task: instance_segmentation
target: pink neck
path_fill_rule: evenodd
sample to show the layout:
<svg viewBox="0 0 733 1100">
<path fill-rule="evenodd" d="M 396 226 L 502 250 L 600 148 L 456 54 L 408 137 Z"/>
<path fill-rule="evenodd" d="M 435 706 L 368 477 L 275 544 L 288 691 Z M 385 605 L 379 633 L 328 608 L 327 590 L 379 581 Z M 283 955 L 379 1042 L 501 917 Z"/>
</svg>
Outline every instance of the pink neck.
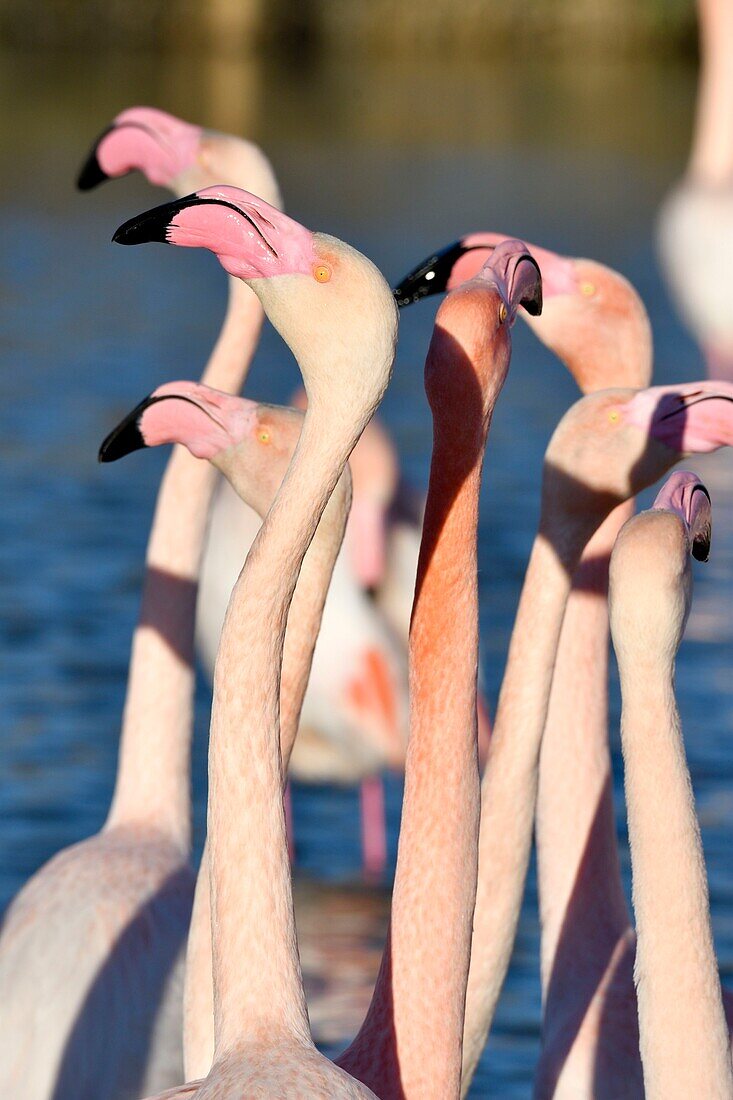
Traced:
<svg viewBox="0 0 733 1100">
<path fill-rule="evenodd" d="M 674 694 L 673 669 L 665 669 L 642 653 L 632 668 L 619 656 L 623 704 L 621 725 L 632 869 L 633 900 L 637 931 L 636 975 L 641 1055 L 646 1096 L 653 1100 L 677 1096 L 732 1097 L 733 1073 L 729 1039 L 713 942 L 704 856 Z"/>
<path fill-rule="evenodd" d="M 297 948 L 282 796 L 279 708 L 281 668 L 287 616 L 303 559 L 355 439 L 329 440 L 329 451 L 324 456 L 324 425 L 311 406 L 290 468 L 252 548 L 230 600 L 216 664 L 209 753 L 209 799 L 208 828 L 211 886 L 216 1058 L 256 1035 L 270 1042 L 280 1034 L 307 1044 L 311 1042 Z"/>
<path fill-rule="evenodd" d="M 730 64 L 730 51 L 733 44 L 733 6 L 725 0 L 698 0 L 700 23 L 701 69 L 697 108 L 689 170 L 694 179 L 704 186 L 719 187 L 730 185 L 733 175 L 733 69 Z"/>
<path fill-rule="evenodd" d="M 478 610 L 476 546 L 480 484 L 489 420 L 484 419 L 473 439 L 469 429 L 456 441 L 455 418 L 435 411 L 434 446 L 410 635 L 410 733 L 405 774 L 405 789 L 389 936 L 369 1013 L 355 1042 L 338 1062 L 382 1097 L 458 1096 L 461 1070 L 461 1046 L 476 885 L 479 800 L 477 741 Z"/>
<path fill-rule="evenodd" d="M 209 464 L 193 458 L 184 448 L 175 446 L 162 481 L 147 550 L 145 579 L 139 620 L 133 638 L 115 790 L 106 828 L 144 820 L 167 833 L 187 852 L 190 846 L 190 744 L 192 732 L 195 678 L 193 648 L 197 586 L 206 534 L 209 507 L 216 482 L 216 472 Z M 240 281 L 230 280 L 229 304 L 223 327 L 201 379 L 208 384 L 234 393 L 242 387 L 257 343 L 263 312 L 254 294 Z"/>
<path fill-rule="evenodd" d="M 574 562 L 566 544 L 563 564 L 545 536 L 538 534 L 532 550 L 514 626 L 481 789 L 481 814 L 479 848 L 479 873 L 471 961 L 467 992 L 463 1060 L 463 1087 L 467 1090 L 486 1041 L 511 955 L 518 921 L 531 846 L 541 741 L 546 719 L 558 642 L 570 586 L 570 575 L 583 547 L 581 539 Z"/>
<path fill-rule="evenodd" d="M 583 998 L 587 1007 L 621 938 L 631 925 L 621 881 L 612 796 L 612 781 L 608 740 L 608 617 L 607 598 L 609 557 L 619 530 L 633 512 L 632 502 L 615 509 L 590 541 L 574 577 L 559 644 L 547 720 L 542 743 L 536 826 L 542 939 L 541 943 L 543 998 L 545 1005 L 545 1045 L 551 1038 L 547 1026 L 564 1026 L 563 1007 L 577 1016 Z"/>
</svg>

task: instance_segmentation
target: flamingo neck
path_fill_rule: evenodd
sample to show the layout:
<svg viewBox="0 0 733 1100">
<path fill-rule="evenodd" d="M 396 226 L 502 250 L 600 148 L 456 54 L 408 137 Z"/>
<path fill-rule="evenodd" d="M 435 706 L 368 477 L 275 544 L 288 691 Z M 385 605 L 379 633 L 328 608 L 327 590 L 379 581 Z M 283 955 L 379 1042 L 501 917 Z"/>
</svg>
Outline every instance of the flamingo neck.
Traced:
<svg viewBox="0 0 733 1100">
<path fill-rule="evenodd" d="M 609 558 L 619 530 L 633 512 L 633 502 L 616 507 L 589 542 L 573 578 L 573 588 L 564 617 L 541 752 L 536 821 L 539 895 L 541 922 L 541 972 L 546 1024 L 543 1040 L 546 1045 L 552 1037 L 547 1030 L 554 1020 L 563 1025 L 555 1010 L 563 1003 L 575 1013 L 582 998 L 588 1004 L 630 919 L 621 882 L 612 793 L 612 779 L 608 740 L 608 612 L 607 601 Z"/>
<path fill-rule="evenodd" d="M 279 707 L 281 668 L 288 613 L 301 566 L 318 523 L 358 435 L 352 417 L 341 433 L 326 433 L 323 414 L 311 404 L 292 463 L 249 554 L 233 592 L 224 624 L 215 671 L 209 755 L 209 795 L 208 828 L 212 911 L 215 1053 L 216 1059 L 254 1037 L 269 1042 L 283 1034 L 300 1043 L 311 1043 L 297 947 L 283 805 Z"/>
<path fill-rule="evenodd" d="M 133 638 L 115 790 L 106 828 L 143 821 L 160 829 L 186 851 L 190 851 L 190 758 L 195 680 L 193 647 L 197 590 L 211 500 L 216 485 L 217 471 L 177 445 L 173 450 L 160 487 L 148 545 L 141 609 Z M 203 373 L 202 382 L 230 392 L 238 392 L 246 377 L 262 324 L 263 309 L 253 292 L 239 280 L 230 280 L 229 303 L 222 330 Z"/>
<path fill-rule="evenodd" d="M 637 991 L 641 1055 L 646 1096 L 651 1100 L 680 1096 L 733 1097 L 733 1069 L 712 934 L 704 855 L 674 693 L 673 669 L 636 652 L 634 661 L 619 657 L 622 698 L 621 730 L 632 871 L 632 893 L 637 933 L 635 980 Z"/>
<path fill-rule="evenodd" d="M 585 539 L 578 537 L 574 548 L 566 537 L 562 561 L 546 536 L 539 534 L 535 540 L 528 565 L 511 640 L 481 790 L 478 885 L 465 1018 L 462 1090 L 467 1090 L 486 1041 L 509 962 L 518 921 L 531 844 L 541 742 L 547 714 L 557 648 L 573 571 L 582 551 Z"/>
<path fill-rule="evenodd" d="M 410 634 L 410 730 L 405 772 L 405 788 L 389 935 L 372 1003 L 361 1033 L 339 1063 L 382 1096 L 459 1096 L 466 983 L 471 946 L 471 926 L 476 887 L 479 799 L 477 728 L 478 627 L 477 544 L 479 493 L 489 418 L 484 419 L 478 440 L 456 439 L 455 430 L 442 422 L 436 408 L 433 453 Z"/>
<path fill-rule="evenodd" d="M 690 175 L 703 186 L 714 187 L 730 186 L 733 175 L 733 74 L 729 61 L 729 53 L 733 37 L 733 7 L 719 0 L 699 0 L 700 26 L 701 68 L 694 135 L 689 166 Z"/>
</svg>

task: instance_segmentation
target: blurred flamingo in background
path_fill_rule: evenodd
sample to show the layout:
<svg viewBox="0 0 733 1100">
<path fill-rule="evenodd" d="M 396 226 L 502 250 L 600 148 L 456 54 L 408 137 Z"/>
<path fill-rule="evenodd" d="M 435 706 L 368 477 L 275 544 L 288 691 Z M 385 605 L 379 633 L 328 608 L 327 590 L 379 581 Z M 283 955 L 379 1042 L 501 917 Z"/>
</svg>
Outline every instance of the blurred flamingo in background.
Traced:
<svg viewBox="0 0 733 1100">
<path fill-rule="evenodd" d="M 711 508 L 707 490 L 694 473 L 674 473 L 658 495 L 651 509 L 630 520 L 620 532 L 611 559 L 609 602 L 613 640 L 618 660 L 622 695 L 621 726 L 637 940 L 634 973 L 638 1003 L 640 1048 L 645 1096 L 650 1100 L 670 1100 L 695 1096 L 733 1098 L 733 1066 L 713 940 L 704 855 L 675 697 L 674 678 L 675 660 L 690 609 L 692 586 L 690 555 L 707 561 L 710 546 Z"/>
<path fill-rule="evenodd" d="M 291 763 L 292 775 L 306 782 L 361 783 L 363 868 L 373 878 L 382 875 L 388 854 L 381 771 L 386 767 L 403 769 L 407 731 L 407 683 L 406 642 L 417 557 L 422 506 L 400 481 L 396 451 L 383 427 L 370 422 L 351 459 L 355 494 L 345 542 L 349 552 L 336 566 L 302 713 L 303 735 L 296 743 Z M 219 183 L 242 186 L 280 208 L 280 194 L 271 166 L 257 146 L 238 137 L 206 131 L 153 108 L 135 107 L 122 112 L 95 142 L 77 182 L 84 191 L 107 179 L 140 170 L 152 184 L 169 188 L 177 197 Z M 211 679 L 225 610 L 243 559 L 260 526 L 260 517 L 221 479 L 211 512 L 210 531 L 201 571 L 197 612 L 197 647 Z M 256 297 L 241 281 L 229 278 L 229 307 L 219 341 L 242 359 L 241 388 L 247 376 L 260 333 L 262 312 Z M 380 613 L 369 593 L 379 598 Z"/>
<path fill-rule="evenodd" d="M 371 263 L 350 247 L 325 234 L 314 234 L 254 196 L 234 188 L 218 186 L 138 216 L 119 229 L 114 239 L 129 245 L 155 239 L 212 249 L 228 271 L 252 285 L 272 321 L 299 360 L 310 402 L 295 454 L 234 588 L 216 663 L 209 758 L 208 840 L 210 863 L 214 997 L 215 1062 L 200 1089 L 202 1095 L 228 1096 L 301 1094 L 357 1097 L 373 1095 L 318 1052 L 311 1039 L 297 953 L 284 817 L 279 705 L 281 663 L 289 608 L 304 558 L 353 447 L 384 393 L 391 373 L 396 335 L 396 311 L 387 285 Z M 244 433 L 232 398 L 222 397 L 214 410 L 203 410 L 216 421 L 199 453 L 230 469 Z M 198 393 L 194 416 L 205 423 Z M 190 1095 L 197 1089 L 187 1086 L 170 1095 Z"/>
<path fill-rule="evenodd" d="M 730 274 L 730 255 L 733 238 L 733 8 L 728 0 L 698 0 L 701 67 L 693 138 L 686 173 L 663 200 L 658 217 L 658 247 L 663 270 L 679 312 L 705 354 L 709 377 L 733 378 L 733 297 Z"/>
</svg>

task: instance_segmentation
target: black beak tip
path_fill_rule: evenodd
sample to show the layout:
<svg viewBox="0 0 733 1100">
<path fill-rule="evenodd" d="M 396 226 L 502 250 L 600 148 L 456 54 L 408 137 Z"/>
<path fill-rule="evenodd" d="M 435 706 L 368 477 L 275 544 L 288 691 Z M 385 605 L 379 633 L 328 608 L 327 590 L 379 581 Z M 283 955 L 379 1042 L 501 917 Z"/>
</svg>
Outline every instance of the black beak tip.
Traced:
<svg viewBox="0 0 733 1100">
<path fill-rule="evenodd" d="M 88 191 L 93 189 L 105 181 L 109 178 L 106 173 L 102 170 L 97 158 L 95 146 L 80 171 L 76 183 L 77 189 L 81 191 Z"/>
<path fill-rule="evenodd" d="M 113 243 L 125 245 L 134 245 L 152 242 L 166 242 L 166 236 L 167 222 L 160 222 L 145 215 L 141 215 L 127 221 L 116 230 L 112 238 Z"/>
<path fill-rule="evenodd" d="M 114 232 L 112 242 L 125 245 L 133 245 L 152 242 L 167 243 L 167 231 L 172 218 L 179 208 L 177 203 L 167 203 L 129 219 Z"/>
<path fill-rule="evenodd" d="M 692 551 L 692 556 L 698 561 L 704 563 L 709 561 L 711 542 L 711 531 L 709 528 L 693 540 Z"/>
<path fill-rule="evenodd" d="M 527 300 L 522 302 L 523 307 L 528 314 L 532 316 L 537 316 L 541 315 L 543 306 L 542 291 L 540 286 L 533 296 Z"/>
<path fill-rule="evenodd" d="M 103 463 L 113 462 L 137 450 L 145 448 L 147 445 L 141 433 L 139 425 L 142 414 L 151 402 L 151 398 L 147 397 L 137 406 L 110 432 L 101 444 L 98 454 L 98 462 Z"/>
<path fill-rule="evenodd" d="M 419 284 L 415 284 L 405 280 L 400 284 L 394 288 L 392 292 L 398 308 L 402 309 L 419 301 L 428 294 L 429 291 L 427 283 Z"/>
</svg>

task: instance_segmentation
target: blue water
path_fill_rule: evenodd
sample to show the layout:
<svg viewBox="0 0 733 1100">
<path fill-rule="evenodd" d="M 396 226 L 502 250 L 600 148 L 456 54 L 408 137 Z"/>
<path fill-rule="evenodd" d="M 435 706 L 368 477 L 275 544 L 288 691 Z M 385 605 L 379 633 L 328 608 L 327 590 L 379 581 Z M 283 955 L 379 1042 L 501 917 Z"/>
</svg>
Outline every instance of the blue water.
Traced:
<svg viewBox="0 0 733 1100">
<path fill-rule="evenodd" d="M 136 615 L 145 544 L 164 453 L 148 453 L 111 467 L 98 467 L 95 452 L 106 431 L 141 397 L 166 379 L 197 376 L 218 328 L 225 294 L 224 278 L 212 256 L 154 246 L 126 250 L 109 244 L 112 231 L 127 217 L 162 199 L 139 179 L 130 179 L 83 197 L 73 191 L 72 176 L 92 136 L 125 104 L 146 101 L 227 128 L 234 97 L 246 94 L 248 74 L 234 71 L 231 96 L 210 90 L 198 105 L 204 76 L 187 81 L 184 62 L 52 60 L 45 66 L 15 56 L 0 81 L 6 105 L 0 126 L 3 196 L 0 202 L 0 479 L 3 521 L 0 551 L 0 910 L 34 870 L 60 848 L 96 831 L 104 819 L 112 787 L 131 633 Z M 621 269 L 647 301 L 655 332 L 658 383 L 701 377 L 700 357 L 674 314 L 655 262 L 652 228 L 658 203 L 683 162 L 693 82 L 688 72 L 649 71 L 636 118 L 595 117 L 598 88 L 573 90 L 572 74 L 513 76 L 504 97 L 497 74 L 467 74 L 457 67 L 449 110 L 438 88 L 423 76 L 418 97 L 410 72 L 393 72 L 374 111 L 364 71 L 301 85 L 269 70 L 257 76 L 256 135 L 272 155 L 291 212 L 310 226 L 331 230 L 364 250 L 395 280 L 431 249 L 473 229 L 501 229 L 571 254 L 593 256 Z M 733 977 L 733 873 L 728 855 L 733 819 L 732 715 L 733 455 L 723 454 L 693 464 L 709 481 L 715 509 L 711 565 L 696 569 L 696 602 L 678 664 L 678 693 L 708 861 L 714 929 L 723 976 Z M 553 427 L 576 393 L 559 363 L 518 323 L 511 372 L 492 425 L 480 525 L 481 622 L 486 685 L 494 700 L 536 517 L 540 460 Z M 365 954 L 362 996 L 367 992 L 385 919 L 386 895 L 351 886 L 360 877 L 356 792 L 297 788 L 294 795 L 299 867 L 308 877 L 310 937 L 328 939 L 330 904 L 354 914 L 355 935 Z M 534 878 L 530 879 L 512 967 L 472 1096 L 528 1097 L 539 1040 L 538 927 Z M 431 424 L 422 388 L 422 365 L 435 309 L 434 300 L 404 314 L 395 377 L 381 409 L 412 480 L 425 484 Z M 251 377 L 250 395 L 283 402 L 297 381 L 297 370 L 279 338 L 268 328 Z M 193 769 L 196 842 L 201 847 L 209 692 L 201 682 Z M 614 689 L 611 714 L 620 841 L 628 874 L 617 733 L 618 700 Z M 391 859 L 399 820 L 400 783 L 387 781 Z M 616 72 L 605 75 L 608 97 L 625 83 Z M 321 1038 L 338 1043 L 338 1020 Z M 312 979 L 338 986 L 338 971 Z"/>
</svg>

